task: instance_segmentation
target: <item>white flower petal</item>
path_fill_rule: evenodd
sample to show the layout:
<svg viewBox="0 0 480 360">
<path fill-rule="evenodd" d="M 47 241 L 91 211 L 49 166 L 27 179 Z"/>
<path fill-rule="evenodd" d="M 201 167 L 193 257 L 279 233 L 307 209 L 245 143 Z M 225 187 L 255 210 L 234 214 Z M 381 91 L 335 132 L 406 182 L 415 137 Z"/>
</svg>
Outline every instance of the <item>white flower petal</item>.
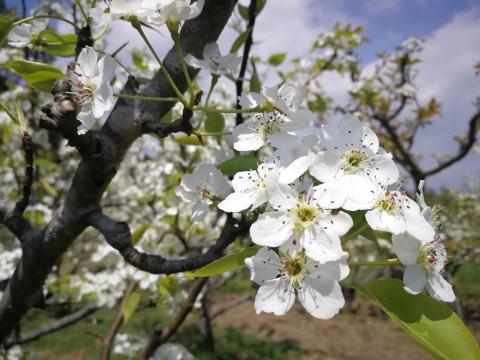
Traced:
<svg viewBox="0 0 480 360">
<path fill-rule="evenodd" d="M 253 151 L 257 150 L 264 145 L 264 141 L 262 137 L 245 123 L 236 126 L 233 130 L 234 144 L 234 149 L 238 151 Z"/>
<path fill-rule="evenodd" d="M 314 195 L 314 199 L 320 208 L 325 209 L 336 209 L 342 207 L 345 202 L 346 198 L 346 193 L 342 187 L 335 181 L 331 181 L 326 183 L 313 187 Z"/>
<path fill-rule="evenodd" d="M 283 315 L 287 313 L 293 305 L 295 298 L 295 294 L 289 279 L 285 279 L 277 278 L 279 279 L 270 280 L 263 283 L 258 290 L 255 300 L 255 308 L 257 313 L 265 312 L 268 313 L 272 313 L 276 315 Z"/>
<path fill-rule="evenodd" d="M 283 266 L 276 252 L 266 247 L 262 247 L 264 248 L 259 249 L 256 255 L 252 257 L 245 259 L 245 263 L 251 272 L 251 276 L 250 279 L 260 285 L 261 285 L 266 281 L 271 280 L 276 278 Z"/>
<path fill-rule="evenodd" d="M 406 267 L 403 275 L 404 289 L 409 293 L 414 295 L 422 292 L 425 287 L 427 277 L 424 269 L 418 265 L 411 265 Z"/>
<path fill-rule="evenodd" d="M 455 295 L 453 291 L 452 287 L 439 273 L 435 272 L 430 272 L 428 275 L 428 279 L 426 287 L 428 292 L 433 299 L 440 301 L 447 302 L 451 302 L 455 301 Z"/>
<path fill-rule="evenodd" d="M 402 264 L 406 266 L 410 266 L 416 264 L 416 260 L 421 246 L 422 245 L 420 241 L 406 233 L 394 235 L 392 237 L 393 250 L 398 258 Z"/>
<path fill-rule="evenodd" d="M 306 255 L 316 261 L 323 263 L 330 261 L 335 261 L 341 258 L 343 254 L 339 236 L 332 233 L 327 233 L 319 226 L 312 226 L 303 231 L 299 238 L 300 242 L 304 246 Z"/>
<path fill-rule="evenodd" d="M 336 154 L 332 152 L 328 151 L 323 151 L 318 153 L 316 158 L 310 167 L 309 171 L 311 175 L 317 179 L 322 182 L 328 182 L 335 179 L 339 175 L 343 174 L 343 171 L 341 170 L 342 162 L 340 157 Z"/>
<path fill-rule="evenodd" d="M 298 196 L 294 190 L 289 185 L 281 183 L 273 183 L 268 187 L 269 201 L 273 208 L 277 210 L 285 211 L 290 209 L 296 206 Z"/>
<path fill-rule="evenodd" d="M 406 220 L 407 232 L 424 243 L 424 244 L 433 241 L 435 234 L 435 232 L 432 226 L 421 214 L 415 215 L 406 212 L 405 216 Z"/>
<path fill-rule="evenodd" d="M 287 213 L 282 211 L 276 211 L 274 212 L 267 212 L 259 216 L 259 217 L 252 225 L 250 229 L 250 234 L 253 242 L 258 245 L 265 246 L 276 247 L 281 245 L 292 237 L 294 226 L 293 221 Z"/>
<path fill-rule="evenodd" d="M 280 174 L 279 181 L 285 184 L 289 184 L 295 181 L 296 179 L 304 174 L 315 160 L 316 156 L 312 153 L 308 153 L 307 155 L 299 157 L 282 170 Z"/>
<path fill-rule="evenodd" d="M 299 301 L 300 301 L 307 312 L 314 317 L 320 319 L 329 319 L 336 315 L 344 305 L 345 301 L 340 287 L 337 281 L 326 274 L 322 274 L 317 278 L 309 276 L 305 278 L 302 288 L 298 290 Z"/>
<path fill-rule="evenodd" d="M 218 204 L 218 208 L 226 212 L 240 212 L 249 208 L 257 199 L 261 194 L 257 192 L 249 191 L 244 191 L 242 192 L 235 192 L 228 195 L 223 201 Z"/>
<path fill-rule="evenodd" d="M 197 202 L 192 209 L 192 220 L 195 221 L 199 221 L 203 220 L 208 213 L 209 209 L 209 207 L 206 203 L 202 202 Z"/>
</svg>

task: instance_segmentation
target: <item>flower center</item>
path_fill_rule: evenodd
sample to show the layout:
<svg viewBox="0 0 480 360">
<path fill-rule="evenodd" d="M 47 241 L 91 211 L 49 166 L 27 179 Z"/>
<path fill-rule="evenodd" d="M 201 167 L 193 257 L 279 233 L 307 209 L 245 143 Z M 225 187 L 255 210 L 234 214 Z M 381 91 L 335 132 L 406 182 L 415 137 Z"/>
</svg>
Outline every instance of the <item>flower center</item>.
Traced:
<svg viewBox="0 0 480 360">
<path fill-rule="evenodd" d="M 447 256 L 445 248 L 442 243 L 441 239 L 437 238 L 434 242 L 424 245 L 421 249 L 417 258 L 417 263 L 425 268 L 432 267 L 438 267 L 438 270 L 442 270 L 447 261 Z"/>
<path fill-rule="evenodd" d="M 384 211 L 389 213 L 391 214 L 395 214 L 398 210 L 396 194 L 394 193 L 387 192 L 381 199 L 377 200 L 374 206 L 374 208 L 380 211 Z"/>
<path fill-rule="evenodd" d="M 304 278 L 308 275 L 308 271 L 305 265 L 305 257 L 303 252 L 294 257 L 286 256 L 283 261 L 283 274 L 289 278 L 290 278 L 292 285 L 293 289 L 300 289 Z"/>
<path fill-rule="evenodd" d="M 365 158 L 360 151 L 356 150 L 352 150 L 344 154 L 343 159 L 344 167 L 343 165 L 343 170 L 347 172 L 355 172 L 359 170 L 359 169 L 363 167 L 363 161 Z"/>
<path fill-rule="evenodd" d="M 78 77 L 76 80 L 73 80 L 72 91 L 74 95 L 74 101 L 81 106 L 85 104 L 93 101 L 96 89 L 96 85 L 90 82 L 86 83 L 82 82 Z"/>
<path fill-rule="evenodd" d="M 200 198 L 205 201 L 206 200 L 210 200 L 210 201 L 214 199 L 215 197 L 211 190 L 205 187 L 204 187 L 200 189 Z"/>
<path fill-rule="evenodd" d="M 295 220 L 295 228 L 297 232 L 301 232 L 305 228 L 311 226 L 316 223 L 317 218 L 320 212 L 320 209 L 311 205 L 303 200 L 298 203 L 296 207 L 291 210 L 293 216 Z"/>
</svg>

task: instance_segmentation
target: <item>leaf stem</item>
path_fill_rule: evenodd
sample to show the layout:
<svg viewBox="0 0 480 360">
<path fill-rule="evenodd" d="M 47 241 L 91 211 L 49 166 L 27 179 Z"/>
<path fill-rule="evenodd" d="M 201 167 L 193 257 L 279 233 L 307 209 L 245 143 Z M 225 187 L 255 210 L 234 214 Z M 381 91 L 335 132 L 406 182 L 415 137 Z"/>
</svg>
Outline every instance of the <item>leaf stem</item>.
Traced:
<svg viewBox="0 0 480 360">
<path fill-rule="evenodd" d="M 396 258 L 391 258 L 393 259 L 381 260 L 373 261 L 367 262 L 369 261 L 363 262 L 353 262 L 349 263 L 349 266 L 353 267 L 364 266 L 388 266 L 401 265 L 400 261 Z"/>
<path fill-rule="evenodd" d="M 192 110 L 196 110 L 206 112 L 228 113 L 258 113 L 263 111 L 262 109 L 258 107 L 247 109 L 220 109 L 211 107 L 201 106 L 194 106 Z"/>
<path fill-rule="evenodd" d="M 181 65 L 183 73 L 187 83 L 188 89 L 190 96 L 192 102 L 194 97 L 192 83 L 185 60 L 182 46 L 180 40 L 179 36 L 178 31 L 172 31 L 171 34 Z"/>
<path fill-rule="evenodd" d="M 211 96 L 213 92 L 215 86 L 218 81 L 219 77 L 218 75 L 212 74 L 212 76 L 209 90 L 204 104 L 204 107 L 208 107 L 208 104 Z"/>
<path fill-rule="evenodd" d="M 131 22 L 133 27 L 137 30 L 156 59 L 160 66 L 160 69 L 164 75 L 168 82 L 180 101 L 186 106 L 186 101 L 171 77 L 152 45 L 145 34 L 138 19 L 134 18 Z"/>
<path fill-rule="evenodd" d="M 21 19 L 13 23 L 13 26 L 15 26 L 31 21 L 38 19 L 46 18 L 58 20 L 63 21 L 71 25 L 76 29 L 78 29 L 78 28 L 75 23 L 62 17 L 54 15 L 35 15 L 37 16 L 32 16 Z"/>
<path fill-rule="evenodd" d="M 176 102 L 181 101 L 181 99 L 173 97 L 153 97 L 149 96 L 131 95 L 123 94 L 119 93 L 115 93 L 114 96 L 121 98 L 139 100 L 153 101 L 162 102 Z"/>
<path fill-rule="evenodd" d="M 366 221 L 364 224 L 352 233 L 346 237 L 347 238 L 342 239 L 342 245 L 346 243 L 350 240 L 356 237 L 362 233 L 368 226 L 368 224 Z"/>
<path fill-rule="evenodd" d="M 83 17 L 84 17 L 86 24 L 90 23 L 89 22 L 89 20 L 88 16 L 85 11 L 82 5 L 80 0 L 75 0 L 77 5 L 79 8 L 81 12 Z"/>
</svg>

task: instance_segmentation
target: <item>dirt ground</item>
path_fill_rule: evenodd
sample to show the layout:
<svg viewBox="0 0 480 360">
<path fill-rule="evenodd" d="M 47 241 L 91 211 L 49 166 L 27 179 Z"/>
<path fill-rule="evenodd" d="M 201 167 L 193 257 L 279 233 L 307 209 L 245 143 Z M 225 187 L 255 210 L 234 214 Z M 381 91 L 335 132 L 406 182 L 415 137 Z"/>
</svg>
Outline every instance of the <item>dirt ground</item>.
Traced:
<svg viewBox="0 0 480 360">
<path fill-rule="evenodd" d="M 339 314 L 330 320 L 316 320 L 306 313 L 297 302 L 294 307 L 286 316 L 279 317 L 263 313 L 259 315 L 255 313 L 253 301 L 247 301 L 216 318 L 215 325 L 220 328 L 227 328 L 240 330 L 263 339 L 277 341 L 291 341 L 301 348 L 309 351 L 308 359 L 340 359 L 379 360 L 393 359 L 398 360 L 416 360 L 433 359 L 422 350 L 392 322 L 379 313 L 372 314 L 372 306 L 364 305 L 356 314 L 348 313 Z M 219 307 L 234 298 L 223 298 L 215 300 L 215 306 Z M 478 340 L 480 333 L 478 324 L 474 329 Z"/>
</svg>

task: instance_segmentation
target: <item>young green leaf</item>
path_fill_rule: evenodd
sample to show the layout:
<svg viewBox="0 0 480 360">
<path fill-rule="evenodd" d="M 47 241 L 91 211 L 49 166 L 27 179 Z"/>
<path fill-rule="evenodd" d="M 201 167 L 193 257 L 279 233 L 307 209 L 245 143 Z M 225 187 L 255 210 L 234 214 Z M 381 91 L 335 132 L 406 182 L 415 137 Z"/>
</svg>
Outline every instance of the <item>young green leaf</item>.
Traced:
<svg viewBox="0 0 480 360">
<path fill-rule="evenodd" d="M 274 66 L 277 66 L 281 64 L 285 61 L 286 57 L 286 53 L 279 53 L 275 54 L 272 54 L 268 59 L 268 63 Z"/>
<path fill-rule="evenodd" d="M 132 292 L 134 293 L 131 293 L 127 300 L 123 309 L 124 324 L 125 323 L 127 323 L 131 317 L 132 317 L 136 310 L 140 302 L 141 298 L 141 294 L 137 292 Z"/>
<path fill-rule="evenodd" d="M 23 79 L 29 84 L 40 91 L 50 92 L 56 80 L 64 78 L 64 75 L 61 70 L 51 65 L 23 60 L 13 60 L 4 64 L 3 67 L 12 71 Z"/>
<path fill-rule="evenodd" d="M 52 55 L 56 56 L 65 57 L 69 57 L 75 55 L 75 50 L 78 36 L 75 34 L 70 34 L 60 35 L 51 30 L 44 30 L 39 34 L 37 42 L 38 42 L 40 50 Z"/>
<path fill-rule="evenodd" d="M 247 258 L 255 255 L 259 247 L 252 246 L 254 247 L 248 247 L 241 250 L 233 252 L 203 267 L 193 272 L 188 273 L 187 276 L 192 277 L 208 277 L 217 275 L 221 274 L 225 272 L 232 271 L 240 268 L 244 266 L 244 260 Z"/>
<path fill-rule="evenodd" d="M 3 44 L 9 33 L 12 27 L 15 20 L 15 17 L 12 12 L 8 14 L 0 14 L 0 47 L 4 45 Z"/>
<path fill-rule="evenodd" d="M 253 156 L 238 156 L 231 159 L 225 161 L 216 166 L 224 175 L 231 176 L 235 175 L 238 171 L 244 171 L 253 170 L 257 168 L 258 162 L 257 158 Z"/>
<path fill-rule="evenodd" d="M 246 41 L 251 31 L 251 28 L 248 28 L 247 30 L 239 35 L 232 45 L 231 50 L 230 48 L 230 53 L 236 53 L 240 48 Z"/>
<path fill-rule="evenodd" d="M 250 91 L 253 92 L 261 92 L 261 87 L 262 89 L 261 83 L 255 71 L 252 75 L 250 82 Z"/>
<path fill-rule="evenodd" d="M 446 305 L 436 301 L 424 294 L 414 295 L 408 294 L 403 288 L 402 281 L 390 279 L 381 279 L 365 285 L 360 288 L 363 292 L 376 302 L 397 325 L 421 347 L 437 359 L 450 360 L 460 359 L 465 360 L 471 360 L 480 359 L 480 349 L 473 335 L 454 312 Z"/>
<path fill-rule="evenodd" d="M 207 116 L 207 118 L 205 122 L 205 128 L 206 132 L 211 133 L 222 133 L 224 129 L 225 125 L 225 120 L 222 114 L 217 112 L 209 112 Z"/>
<path fill-rule="evenodd" d="M 142 224 L 133 231 L 131 240 L 132 244 L 132 245 L 136 245 L 142 238 L 146 231 L 150 228 L 150 224 L 145 224 Z"/>
</svg>

